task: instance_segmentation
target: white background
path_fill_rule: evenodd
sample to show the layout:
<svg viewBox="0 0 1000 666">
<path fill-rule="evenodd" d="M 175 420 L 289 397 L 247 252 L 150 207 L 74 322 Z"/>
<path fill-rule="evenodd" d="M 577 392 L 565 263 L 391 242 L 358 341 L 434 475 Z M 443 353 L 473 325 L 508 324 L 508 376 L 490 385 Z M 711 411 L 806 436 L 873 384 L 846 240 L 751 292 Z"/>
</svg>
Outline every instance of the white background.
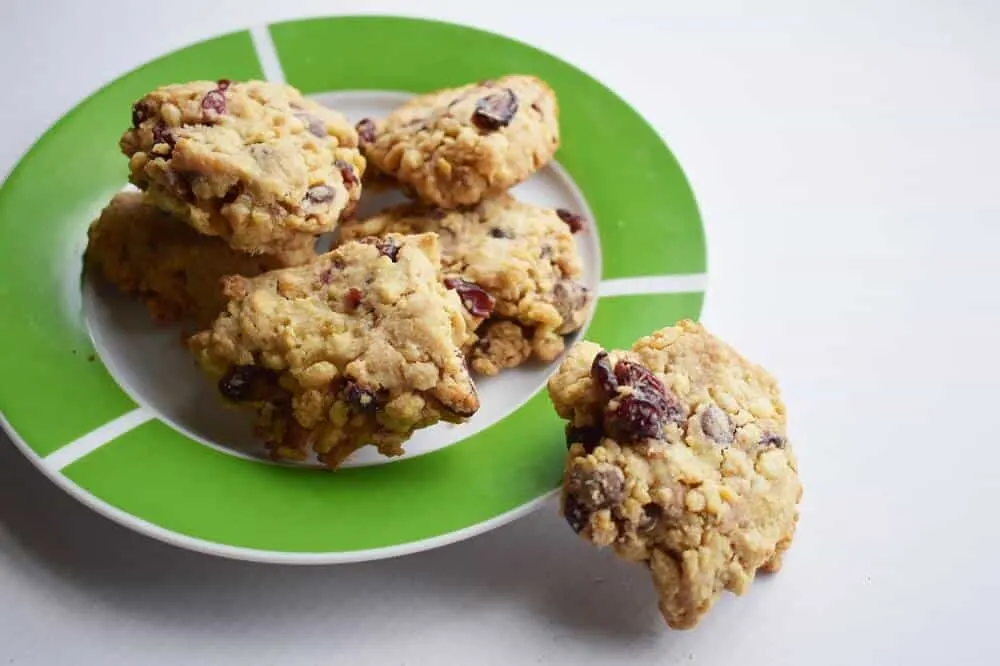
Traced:
<svg viewBox="0 0 1000 666">
<path fill-rule="evenodd" d="M 671 633 L 662 626 L 645 573 L 577 540 L 549 507 L 506 528 L 438 551 L 377 563 L 311 569 L 244 564 L 185 552 L 136 535 L 93 514 L 45 482 L 12 446 L 0 440 L 0 664 L 607 664 L 951 664 L 997 663 L 992 651 L 997 629 L 1000 443 L 997 434 L 1000 211 L 1000 2 L 982 1 L 719 3 L 607 0 L 566 9 L 539 0 L 445 3 L 194 0 L 86 3 L 0 0 L 0 173 L 5 173 L 44 129 L 94 88 L 140 63 L 193 41 L 265 20 L 339 12 L 415 13 L 472 24 L 526 40 L 578 65 L 616 90 L 650 120 L 672 147 L 690 178 L 704 214 L 710 250 L 710 287 L 704 314 L 706 324 L 782 379 L 806 490 L 799 533 L 781 574 L 758 582 L 743 599 L 725 598 L 696 631 Z"/>
</svg>

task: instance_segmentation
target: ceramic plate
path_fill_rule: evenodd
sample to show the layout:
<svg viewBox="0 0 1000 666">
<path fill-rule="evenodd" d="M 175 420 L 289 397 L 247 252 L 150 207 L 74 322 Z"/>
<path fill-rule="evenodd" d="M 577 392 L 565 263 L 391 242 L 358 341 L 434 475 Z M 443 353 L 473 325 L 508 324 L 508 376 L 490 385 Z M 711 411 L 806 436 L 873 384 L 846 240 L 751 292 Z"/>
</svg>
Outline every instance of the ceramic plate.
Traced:
<svg viewBox="0 0 1000 666">
<path fill-rule="evenodd" d="M 219 555 L 270 562 L 329 563 L 389 557 L 443 545 L 501 525 L 535 508 L 558 486 L 565 449 L 563 431 L 543 389 L 553 365 L 522 368 L 479 382 L 482 410 L 467 425 L 438 425 L 417 434 L 404 457 L 386 461 L 364 450 L 337 473 L 268 461 L 250 435 L 248 415 L 223 410 L 179 342 L 180 330 L 154 326 L 142 308 L 99 284 L 80 283 L 87 225 L 127 179 L 127 162 L 116 147 L 134 101 L 157 85 L 201 79 L 281 79 L 356 119 L 384 113 L 411 94 L 514 73 L 537 74 L 556 90 L 561 110 L 562 145 L 555 162 L 515 190 L 522 199 L 581 211 L 590 221 L 586 231 L 575 236 L 587 268 L 585 279 L 599 297 L 583 335 L 606 346 L 624 346 L 651 330 L 700 314 L 705 280 L 704 238 L 696 204 L 681 169 L 656 132 L 618 96 L 586 74 L 546 52 L 494 34 L 446 23 L 390 17 L 340 17 L 292 21 L 232 33 L 175 51 L 122 76 L 81 102 L 38 139 L 0 188 L 0 415 L 13 440 L 47 477 L 90 507 L 140 532 L 180 546 Z"/>
</svg>

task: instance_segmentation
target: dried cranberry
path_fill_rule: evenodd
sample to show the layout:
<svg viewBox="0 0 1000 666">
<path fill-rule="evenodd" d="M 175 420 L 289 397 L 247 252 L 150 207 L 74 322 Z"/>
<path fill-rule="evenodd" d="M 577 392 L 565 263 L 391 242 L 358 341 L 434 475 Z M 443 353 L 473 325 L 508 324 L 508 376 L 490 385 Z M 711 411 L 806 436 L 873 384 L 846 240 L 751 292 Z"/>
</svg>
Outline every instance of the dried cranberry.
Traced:
<svg viewBox="0 0 1000 666">
<path fill-rule="evenodd" d="M 256 366 L 235 366 L 218 381 L 218 388 L 221 394 L 227 399 L 235 402 L 256 401 L 264 400 L 277 379 L 273 371 Z"/>
<path fill-rule="evenodd" d="M 210 90 L 204 97 L 201 103 L 202 110 L 208 113 L 210 112 L 219 115 L 226 113 L 226 102 L 224 94 L 221 90 Z"/>
<path fill-rule="evenodd" d="M 638 363 L 625 359 L 621 359 L 615 366 L 614 370 L 615 376 L 619 383 L 625 385 L 634 387 L 637 389 L 648 389 L 660 395 L 664 395 L 666 390 L 661 381 L 646 367 Z"/>
<path fill-rule="evenodd" d="M 361 413 L 369 413 L 374 412 L 377 408 L 377 402 L 375 393 L 362 387 L 356 382 L 352 380 L 348 380 L 344 392 L 345 398 L 354 410 Z"/>
<path fill-rule="evenodd" d="M 664 412 L 658 408 L 656 402 L 638 398 L 636 392 L 623 397 L 613 415 L 614 428 L 622 438 L 629 440 L 637 440 L 661 437 L 664 420 Z"/>
<path fill-rule="evenodd" d="M 327 137 L 327 127 L 323 120 L 313 114 L 303 112 L 295 114 L 306 126 L 309 132 L 315 136 L 321 138 Z"/>
<path fill-rule="evenodd" d="M 320 204 L 328 202 L 334 199 L 336 194 L 335 190 L 331 187 L 327 185 L 317 185 L 308 189 L 305 196 L 306 201 L 312 204 Z"/>
<path fill-rule="evenodd" d="M 345 297 L 347 308 L 352 311 L 356 309 L 361 303 L 364 297 L 364 293 L 359 289 L 355 287 L 352 287 L 347 290 Z"/>
<path fill-rule="evenodd" d="M 759 446 L 764 447 L 770 447 L 783 448 L 787 443 L 785 437 L 769 431 L 764 433 L 759 442 Z"/>
<path fill-rule="evenodd" d="M 226 79 L 219 79 L 217 82 L 217 87 L 220 92 L 225 92 L 231 85 L 233 81 Z"/>
<path fill-rule="evenodd" d="M 559 208 L 555 211 L 559 218 L 569 226 L 571 233 L 576 233 L 582 231 L 585 227 L 585 219 L 581 216 L 566 209 L 562 208 Z"/>
<path fill-rule="evenodd" d="M 340 171 L 345 186 L 349 188 L 355 188 L 359 183 L 353 165 L 343 160 L 335 160 L 334 164 Z"/>
<path fill-rule="evenodd" d="M 365 118 L 357 123 L 356 130 L 362 143 L 371 143 L 375 141 L 376 135 L 376 124 L 369 118 Z"/>
<path fill-rule="evenodd" d="M 138 100 L 132 107 L 132 125 L 136 128 L 149 117 L 149 113 L 150 111 L 148 103 L 144 100 Z"/>
<path fill-rule="evenodd" d="M 448 289 L 454 289 L 458 294 L 465 308 L 474 316 L 484 318 L 490 316 L 496 304 L 495 298 L 476 284 L 459 278 L 445 278 L 444 283 Z"/>
<path fill-rule="evenodd" d="M 514 234 L 507 230 L 496 227 L 494 227 L 489 230 L 489 234 L 492 238 L 499 239 L 510 239 L 514 238 Z"/>
<path fill-rule="evenodd" d="M 474 125 L 478 128 L 485 131 L 493 131 L 509 125 L 518 110 L 518 102 L 517 97 L 511 89 L 506 88 L 481 98 L 477 102 L 471 118 Z"/>
<path fill-rule="evenodd" d="M 595 448 L 599 445 L 604 435 L 603 429 L 598 426 L 569 426 L 566 431 L 566 440 L 567 448 L 569 448 L 575 443 L 581 443 L 587 453 L 592 453 Z"/>
<path fill-rule="evenodd" d="M 638 363 L 623 358 L 614 366 L 614 378 L 619 387 L 628 387 L 632 390 L 623 394 L 617 405 L 609 414 L 610 425 L 619 437 L 625 440 L 637 440 L 661 437 L 664 424 L 671 422 L 680 422 L 683 418 L 683 409 L 675 397 L 667 391 L 664 385 L 650 370 Z"/>
<path fill-rule="evenodd" d="M 594 358 L 591 369 L 591 375 L 594 380 L 609 399 L 617 393 L 618 387 L 618 383 L 611 365 L 609 356 L 607 351 L 602 350 Z"/>
</svg>

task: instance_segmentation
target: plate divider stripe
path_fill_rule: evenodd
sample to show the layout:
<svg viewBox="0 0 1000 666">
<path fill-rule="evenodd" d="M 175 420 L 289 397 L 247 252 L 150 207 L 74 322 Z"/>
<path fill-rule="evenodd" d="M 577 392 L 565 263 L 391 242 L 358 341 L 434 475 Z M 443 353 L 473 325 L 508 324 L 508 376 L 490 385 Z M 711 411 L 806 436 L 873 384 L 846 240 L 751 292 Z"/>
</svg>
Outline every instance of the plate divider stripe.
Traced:
<svg viewBox="0 0 1000 666">
<path fill-rule="evenodd" d="M 265 80 L 276 83 L 284 83 L 286 79 L 267 24 L 261 24 L 251 28 L 250 33 Z"/>
<path fill-rule="evenodd" d="M 60 471 L 69 465 L 93 452 L 105 444 L 155 417 L 153 412 L 145 407 L 139 407 L 105 424 L 60 448 L 42 459 L 41 464 L 52 471 Z"/>
<path fill-rule="evenodd" d="M 708 282 L 707 273 L 691 274 L 635 277 L 611 279 L 601 281 L 598 290 L 598 296 L 603 298 L 616 296 L 646 294 L 689 293 L 702 292 L 706 290 Z"/>
</svg>

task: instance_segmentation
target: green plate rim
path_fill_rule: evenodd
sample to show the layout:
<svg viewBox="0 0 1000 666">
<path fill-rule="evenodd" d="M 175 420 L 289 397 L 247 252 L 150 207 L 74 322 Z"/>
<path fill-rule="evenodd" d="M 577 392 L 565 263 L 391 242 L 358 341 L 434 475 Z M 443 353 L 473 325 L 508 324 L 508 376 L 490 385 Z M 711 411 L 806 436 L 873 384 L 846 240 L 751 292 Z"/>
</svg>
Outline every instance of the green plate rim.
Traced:
<svg viewBox="0 0 1000 666">
<path fill-rule="evenodd" d="M 126 125 L 127 106 L 118 118 L 94 120 L 101 106 L 150 80 L 166 83 L 179 71 L 196 78 L 261 78 L 267 68 L 253 42 L 264 31 L 290 83 L 309 93 L 364 89 L 424 90 L 514 71 L 538 74 L 551 83 L 561 99 L 564 144 L 556 158 L 577 184 L 593 213 L 603 252 L 602 283 L 614 282 L 611 295 L 600 293 L 586 337 L 608 346 L 626 346 L 637 337 L 682 318 L 698 319 L 703 304 L 706 251 L 701 219 L 687 179 L 665 143 L 641 116 L 608 88 L 570 64 L 522 42 L 483 30 L 440 21 L 392 16 L 341 16 L 300 19 L 237 31 L 182 47 L 116 78 L 73 107 L 32 144 L 0 186 L 0 248 L 13 237 L 10 213 L 25 209 L 26 174 L 54 158 L 45 155 L 48 140 L 87 119 L 106 134 L 115 124 Z M 246 461 L 199 445 L 154 417 L 119 434 L 88 456 L 56 470 L 45 459 L 100 426 L 129 415 L 137 408 L 97 360 L 78 311 L 44 301 L 52 310 L 14 323 L 38 325 L 47 316 L 71 329 L 63 338 L 41 336 L 34 353 L 58 352 L 80 387 L 47 386 L 58 403 L 98 395 L 96 413 L 77 415 L 31 444 L 20 434 L 39 423 L 30 380 L 24 396 L 0 386 L 0 424 L 18 447 L 49 480 L 97 512 L 143 534 L 188 549 L 231 558 L 280 563 L 317 564 L 380 559 L 433 548 L 490 530 L 534 510 L 554 493 L 563 455 L 561 427 L 541 389 L 514 413 L 483 430 L 442 450 L 375 468 L 356 468 L 332 474 L 299 471 L 296 484 L 308 488 L 295 496 L 313 508 L 338 486 L 378 476 L 403 479 L 404 495 L 428 488 L 423 471 L 436 469 L 450 483 L 485 452 L 502 464 L 498 478 L 484 477 L 489 516 L 458 508 L 426 530 L 365 547 L 316 548 L 314 544 L 337 543 L 345 534 L 328 534 L 303 549 L 299 532 L 287 531 L 290 547 L 271 548 L 254 537 L 209 537 L 204 526 L 163 517 L 155 502 L 131 500 L 138 487 L 132 479 L 107 481 L 126 464 L 172 456 L 215 470 L 243 469 L 239 478 L 256 488 L 270 483 L 279 493 L 289 489 L 288 481 L 273 481 L 289 471 L 260 473 L 260 468 L 288 469 Z M 432 55 L 407 61 L 409 69 L 383 78 L 371 73 L 380 65 L 315 67 L 315 60 L 374 29 L 390 44 L 417 39 L 436 44 Z M 39 218 L 58 217 L 57 230 L 38 229 L 39 236 L 75 233 L 70 249 L 57 244 L 48 261 L 79 253 L 80 216 L 93 217 L 95 201 L 107 200 L 111 172 L 106 167 L 104 185 L 63 205 L 39 203 Z M 0 300 L 34 304 L 40 295 L 56 301 L 66 295 L 66 274 L 40 280 L 40 286 L 0 286 Z M 263 524 L 278 525 L 281 515 L 270 515 L 249 496 L 240 496 L 258 511 Z M 24 250 L 24 267 L 44 253 L 43 238 Z M 496 447 L 512 430 L 530 442 L 502 450 Z M 0 361 L 14 363 L 27 374 L 33 363 L 0 351 Z M 224 513 L 213 517 L 218 535 L 227 535 Z M 24 336 L 0 322 L 0 339 Z M 629 165 L 604 158 L 608 155 L 630 155 Z M 44 377 L 51 377 L 57 368 L 34 366 Z M 450 68 L 427 67 L 440 62 L 462 62 Z M 237 528 L 252 531 L 258 526 L 251 520 Z M 536 454 L 537 462 L 524 462 L 524 452 Z M 195 493 L 198 502 L 212 501 L 212 496 Z M 682 278 L 668 289 L 661 283 Z M 331 87 L 329 76 L 345 84 Z M 254 61 L 246 62 L 248 44 Z M 472 51 L 476 57 L 454 57 Z M 516 490 L 503 489 L 513 480 Z M 228 76 L 233 68 L 243 76 Z"/>
</svg>

